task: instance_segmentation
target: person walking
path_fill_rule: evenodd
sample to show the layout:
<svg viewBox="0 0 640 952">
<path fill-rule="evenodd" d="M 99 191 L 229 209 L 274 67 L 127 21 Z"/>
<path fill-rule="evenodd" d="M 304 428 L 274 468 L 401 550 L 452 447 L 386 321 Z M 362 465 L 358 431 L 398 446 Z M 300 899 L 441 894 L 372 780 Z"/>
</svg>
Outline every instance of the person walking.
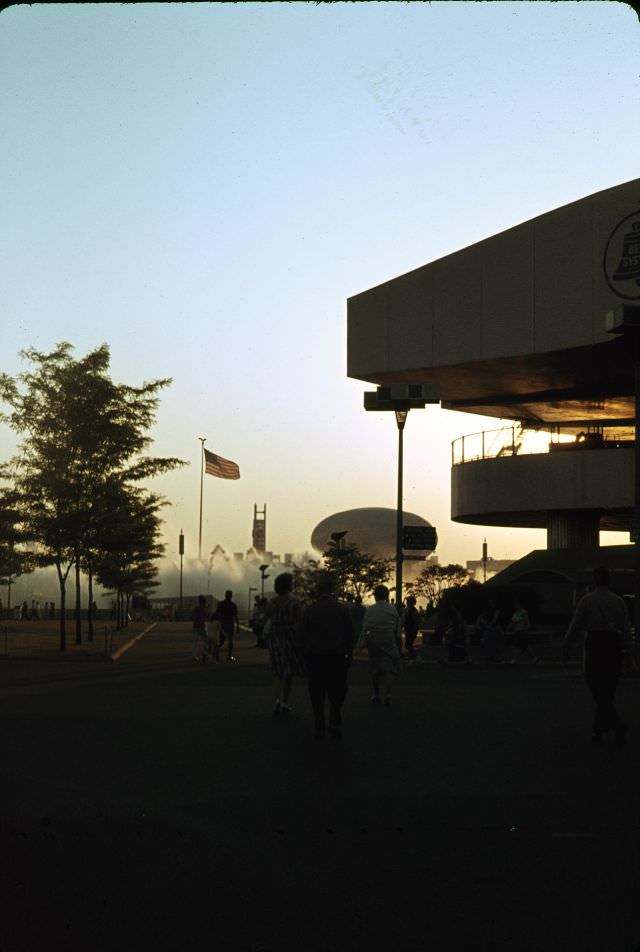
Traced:
<svg viewBox="0 0 640 952">
<path fill-rule="evenodd" d="M 332 573 L 321 571 L 318 575 L 316 600 L 305 609 L 302 615 L 298 639 L 304 658 L 308 680 L 308 686 L 314 717 L 316 737 L 319 741 L 324 738 L 326 728 L 331 737 L 337 738 L 341 736 L 343 704 L 347 693 L 347 674 L 351 661 L 354 642 L 354 633 L 348 608 L 335 597 L 336 580 Z M 327 729 L 325 719 L 325 706 L 327 698 L 329 702 L 329 720 Z"/>
<path fill-rule="evenodd" d="M 290 573 L 282 573 L 276 577 L 274 584 L 276 595 L 268 608 L 268 619 L 270 623 L 270 631 L 269 648 L 272 672 L 279 684 L 279 688 L 274 710 L 275 715 L 291 713 L 289 702 L 294 677 L 301 677 L 305 675 L 305 669 L 297 637 L 302 612 L 300 604 L 292 595 L 293 577 Z"/>
<path fill-rule="evenodd" d="M 219 602 L 215 616 L 220 625 L 221 631 L 221 645 L 227 642 L 227 662 L 235 662 L 236 659 L 233 654 L 234 634 L 239 631 L 239 623 L 237 605 L 232 601 L 233 591 L 227 590 L 223 601 Z"/>
<path fill-rule="evenodd" d="M 368 653 L 370 673 L 373 687 L 372 703 L 377 704 L 381 703 L 380 690 L 384 687 L 384 705 L 391 705 L 391 687 L 392 679 L 400 674 L 400 650 L 401 620 L 395 607 L 389 603 L 389 589 L 384 585 L 378 585 L 374 590 L 375 603 L 367 608 L 364 615 L 361 635 L 359 641 L 365 645 Z"/>
<path fill-rule="evenodd" d="M 199 595 L 197 604 L 192 613 L 192 660 L 205 662 L 207 649 L 207 623 L 209 615 L 206 604 L 206 599 L 204 595 Z M 202 640 L 202 655 L 198 655 L 199 646 Z"/>
<path fill-rule="evenodd" d="M 605 734 L 612 730 L 615 734 L 617 746 L 622 748 L 625 744 L 628 726 L 620 717 L 614 706 L 614 699 L 620 676 L 623 654 L 631 655 L 632 648 L 630 620 L 626 606 L 622 598 L 609 589 L 610 579 L 608 569 L 601 565 L 594 570 L 593 577 L 595 589 L 584 596 L 578 604 L 565 636 L 562 649 L 562 662 L 566 664 L 571 646 L 578 632 L 585 632 L 584 653 L 584 669 L 586 682 L 596 705 L 593 726 L 592 743 L 603 744 Z"/>
<path fill-rule="evenodd" d="M 514 599 L 514 608 L 510 623 L 507 627 L 507 632 L 512 633 L 514 642 L 517 652 L 512 658 L 510 664 L 524 663 L 523 659 L 527 658 L 533 664 L 538 663 L 539 659 L 532 650 L 530 643 L 530 636 L 531 624 L 529 615 L 527 611 L 521 604 L 518 599 Z"/>
</svg>

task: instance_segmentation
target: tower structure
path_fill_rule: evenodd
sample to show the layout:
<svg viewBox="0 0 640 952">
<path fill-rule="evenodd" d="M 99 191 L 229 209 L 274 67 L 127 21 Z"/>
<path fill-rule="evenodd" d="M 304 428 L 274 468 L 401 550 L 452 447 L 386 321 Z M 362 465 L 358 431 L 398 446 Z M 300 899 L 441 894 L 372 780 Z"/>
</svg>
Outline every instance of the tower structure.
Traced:
<svg viewBox="0 0 640 952">
<path fill-rule="evenodd" d="M 264 503 L 262 511 L 258 509 L 257 504 L 254 504 L 254 510 L 252 534 L 252 545 L 254 549 L 259 555 L 263 555 L 266 550 L 266 503 Z"/>
</svg>

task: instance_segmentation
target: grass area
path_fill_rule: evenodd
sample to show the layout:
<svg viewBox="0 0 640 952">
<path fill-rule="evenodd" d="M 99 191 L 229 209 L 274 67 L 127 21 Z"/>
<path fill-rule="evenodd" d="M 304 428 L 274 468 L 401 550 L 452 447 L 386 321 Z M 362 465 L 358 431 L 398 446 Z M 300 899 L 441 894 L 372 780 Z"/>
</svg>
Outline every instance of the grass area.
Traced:
<svg viewBox="0 0 640 952">
<path fill-rule="evenodd" d="M 59 620 L 32 620 L 24 621 L 4 619 L 0 621 L 0 657 L 21 658 L 86 657 L 92 660 L 107 656 L 112 651 L 116 650 L 147 627 L 148 622 L 131 622 L 128 627 L 118 630 L 113 622 L 97 621 L 94 625 L 93 642 L 88 641 L 87 623 L 83 619 L 82 628 L 82 644 L 75 644 L 75 621 L 67 619 L 66 624 L 66 652 L 60 652 L 60 637 Z M 107 642 L 111 651 L 107 652 Z"/>
</svg>

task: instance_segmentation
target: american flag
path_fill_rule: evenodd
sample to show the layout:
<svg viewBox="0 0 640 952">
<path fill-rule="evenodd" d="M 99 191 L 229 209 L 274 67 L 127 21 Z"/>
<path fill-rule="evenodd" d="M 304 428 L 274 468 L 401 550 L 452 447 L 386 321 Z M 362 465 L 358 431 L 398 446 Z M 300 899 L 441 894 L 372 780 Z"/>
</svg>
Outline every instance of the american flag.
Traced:
<svg viewBox="0 0 640 952">
<path fill-rule="evenodd" d="M 237 464 L 209 451 L 204 449 L 205 463 L 205 473 L 224 479 L 240 479 L 240 472 Z"/>
</svg>

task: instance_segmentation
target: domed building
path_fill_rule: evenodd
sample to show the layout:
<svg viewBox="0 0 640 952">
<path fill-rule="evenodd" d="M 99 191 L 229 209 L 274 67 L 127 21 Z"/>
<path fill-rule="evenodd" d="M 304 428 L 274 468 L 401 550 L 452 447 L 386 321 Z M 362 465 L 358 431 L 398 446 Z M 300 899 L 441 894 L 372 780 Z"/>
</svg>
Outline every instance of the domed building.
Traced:
<svg viewBox="0 0 640 952">
<path fill-rule="evenodd" d="M 360 550 L 380 558 L 394 558 L 396 553 L 396 510 L 392 508 L 378 507 L 363 507 L 335 513 L 322 520 L 314 529 L 311 536 L 311 546 L 320 553 L 326 550 L 332 539 L 332 533 L 347 532 L 345 542 L 357 545 Z M 431 526 L 429 522 L 415 513 L 403 512 L 403 526 Z M 433 550 L 412 551 L 415 556 L 426 556 Z"/>
</svg>

